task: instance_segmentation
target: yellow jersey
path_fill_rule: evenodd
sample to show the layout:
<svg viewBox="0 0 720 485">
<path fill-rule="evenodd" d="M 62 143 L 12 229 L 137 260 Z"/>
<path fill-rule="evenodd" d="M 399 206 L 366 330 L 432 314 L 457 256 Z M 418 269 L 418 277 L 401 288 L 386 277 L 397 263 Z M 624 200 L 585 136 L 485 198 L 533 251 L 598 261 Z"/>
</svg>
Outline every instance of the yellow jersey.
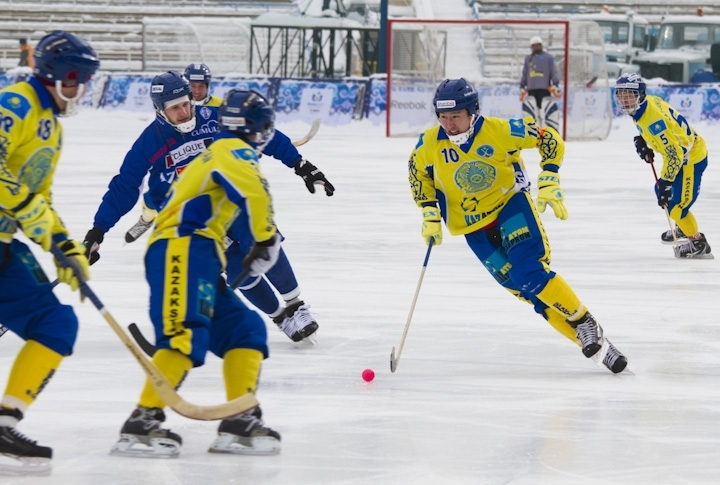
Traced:
<svg viewBox="0 0 720 485">
<path fill-rule="evenodd" d="M 255 241 L 266 241 L 277 232 L 268 183 L 260 171 L 257 154 L 253 147 L 232 133 L 220 132 L 209 148 L 189 163 L 172 185 L 164 206 L 157 216 L 155 229 L 149 240 L 149 245 L 158 240 L 180 237 L 196 234 L 215 240 L 220 249 L 225 250 L 225 234 L 237 217 L 244 212 L 248 218 L 249 229 Z"/>
<path fill-rule="evenodd" d="M 56 117 L 54 103 L 47 89 L 36 78 L 32 77 L 27 81 L 14 84 L 0 90 L 0 241 L 10 242 L 17 229 L 17 223 L 13 214 L 14 209 L 21 205 L 32 194 L 42 194 L 52 209 L 51 198 L 51 186 L 62 147 L 63 134 L 61 125 Z M 56 242 L 65 240 L 69 234 L 55 213 L 55 222 L 52 232 Z"/>
<path fill-rule="evenodd" d="M 660 97 L 648 95 L 645 102 L 640 107 L 633 116 L 637 129 L 650 147 L 656 152 L 661 153 L 663 157 L 663 166 L 659 177 L 672 183 L 684 164 L 693 165 L 707 158 L 707 147 L 703 139 L 679 112 L 675 111 L 671 106 Z"/>
<path fill-rule="evenodd" d="M 497 218 L 500 211 L 517 192 L 528 189 L 529 183 L 520 155 L 521 149 L 537 147 L 541 155 L 541 169 L 557 172 L 564 156 L 564 141 L 553 128 L 538 129 L 532 117 L 508 120 L 492 117 L 481 117 L 475 123 L 474 134 L 462 147 L 452 143 L 440 124 L 423 132 L 409 160 L 409 179 L 414 200 L 418 206 L 439 204 L 449 231 L 452 235 L 468 234 L 492 224 Z"/>
</svg>

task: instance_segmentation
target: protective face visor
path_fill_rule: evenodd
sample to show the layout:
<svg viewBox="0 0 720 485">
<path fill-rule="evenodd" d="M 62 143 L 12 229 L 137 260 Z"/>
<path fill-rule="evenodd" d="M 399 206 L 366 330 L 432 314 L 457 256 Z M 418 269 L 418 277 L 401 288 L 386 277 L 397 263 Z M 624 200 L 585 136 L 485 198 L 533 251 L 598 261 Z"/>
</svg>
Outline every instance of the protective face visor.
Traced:
<svg viewBox="0 0 720 485">
<path fill-rule="evenodd" d="M 623 114 L 633 115 L 636 112 L 643 100 L 641 97 L 639 90 L 635 89 L 621 88 L 616 88 L 615 93 L 617 104 Z"/>
</svg>

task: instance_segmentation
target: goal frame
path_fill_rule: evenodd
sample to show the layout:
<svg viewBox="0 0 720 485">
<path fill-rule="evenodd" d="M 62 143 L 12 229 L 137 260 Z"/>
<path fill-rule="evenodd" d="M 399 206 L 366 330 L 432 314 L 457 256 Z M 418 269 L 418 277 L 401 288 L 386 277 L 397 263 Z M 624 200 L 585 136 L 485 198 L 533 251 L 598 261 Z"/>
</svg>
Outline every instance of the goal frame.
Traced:
<svg viewBox="0 0 720 485">
<path fill-rule="evenodd" d="M 550 25 L 561 26 L 564 31 L 564 56 L 563 63 L 562 118 L 563 122 L 561 135 L 565 140 L 567 131 L 568 86 L 569 74 L 569 64 L 570 20 L 512 20 L 506 19 L 468 20 L 409 19 L 387 19 L 386 49 L 386 137 L 390 137 L 391 118 L 392 86 L 392 68 L 393 24 L 410 24 L 467 25 L 515 24 L 536 25 Z"/>
</svg>

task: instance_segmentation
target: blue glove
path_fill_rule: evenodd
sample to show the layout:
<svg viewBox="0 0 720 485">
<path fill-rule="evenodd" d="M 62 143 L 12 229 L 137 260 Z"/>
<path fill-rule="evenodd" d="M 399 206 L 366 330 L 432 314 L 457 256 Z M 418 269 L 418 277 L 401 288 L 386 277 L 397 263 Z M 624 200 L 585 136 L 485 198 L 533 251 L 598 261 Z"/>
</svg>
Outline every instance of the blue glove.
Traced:
<svg viewBox="0 0 720 485">
<path fill-rule="evenodd" d="M 648 163 L 653 163 L 654 159 L 654 153 L 652 149 L 648 146 L 646 142 L 642 136 L 639 135 L 634 137 L 634 142 L 636 151 L 642 160 Z"/>
<path fill-rule="evenodd" d="M 658 184 L 658 190 L 657 194 L 658 200 L 658 205 L 661 207 L 669 207 L 670 202 L 672 197 L 672 182 L 667 181 L 663 179 L 659 179 Z"/>
</svg>

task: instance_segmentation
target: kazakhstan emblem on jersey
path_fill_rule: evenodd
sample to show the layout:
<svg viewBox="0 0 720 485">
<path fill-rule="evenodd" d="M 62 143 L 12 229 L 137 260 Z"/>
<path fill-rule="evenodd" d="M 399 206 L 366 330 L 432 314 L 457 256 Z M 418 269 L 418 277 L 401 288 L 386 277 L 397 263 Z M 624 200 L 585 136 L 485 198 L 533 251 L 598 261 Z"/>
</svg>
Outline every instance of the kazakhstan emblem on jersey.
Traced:
<svg viewBox="0 0 720 485">
<path fill-rule="evenodd" d="M 51 169 L 54 152 L 51 148 L 45 147 L 33 154 L 27 162 L 23 166 L 20 172 L 18 179 L 29 188 L 30 192 L 34 192 L 38 191 L 41 185 L 46 178 Z"/>
<path fill-rule="evenodd" d="M 254 150 L 247 148 L 241 148 L 237 149 L 231 151 L 234 158 L 247 161 L 250 160 L 257 160 L 256 152 Z"/>
<path fill-rule="evenodd" d="M 662 132 L 667 130 L 667 126 L 664 120 L 659 120 L 650 124 L 648 128 L 652 135 L 656 136 Z"/>
<path fill-rule="evenodd" d="M 471 161 L 462 164 L 456 171 L 454 178 L 457 185 L 468 194 L 481 192 L 486 190 L 491 187 L 495 180 L 497 175 L 494 167 L 482 161 Z"/>
<path fill-rule="evenodd" d="M 31 105 L 28 99 L 18 94 L 10 92 L 3 93 L 0 93 L 0 107 L 1 107 L 11 112 L 21 120 L 25 118 L 31 109 Z"/>
</svg>

